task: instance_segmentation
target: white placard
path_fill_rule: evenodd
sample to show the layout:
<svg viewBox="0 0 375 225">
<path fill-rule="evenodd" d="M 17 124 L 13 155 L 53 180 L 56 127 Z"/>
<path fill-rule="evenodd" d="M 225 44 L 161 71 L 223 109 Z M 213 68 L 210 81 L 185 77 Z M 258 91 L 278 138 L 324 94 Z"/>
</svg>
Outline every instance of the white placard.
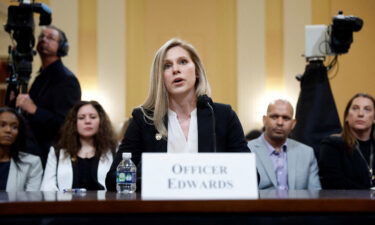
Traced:
<svg viewBox="0 0 375 225">
<path fill-rule="evenodd" d="M 142 199 L 149 200 L 156 199 L 160 200 L 195 199 L 254 199 L 258 198 L 258 188 L 255 158 L 255 153 L 186 153 L 142 153 Z"/>
</svg>

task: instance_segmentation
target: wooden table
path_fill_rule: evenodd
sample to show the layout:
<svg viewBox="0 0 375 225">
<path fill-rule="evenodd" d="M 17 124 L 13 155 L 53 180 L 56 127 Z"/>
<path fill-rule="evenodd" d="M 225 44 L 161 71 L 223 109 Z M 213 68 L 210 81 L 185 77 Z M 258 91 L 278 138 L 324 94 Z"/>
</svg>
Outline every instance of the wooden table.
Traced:
<svg viewBox="0 0 375 225">
<path fill-rule="evenodd" d="M 252 200 L 191 200 L 185 201 L 142 200 L 139 194 L 130 195 L 101 191 L 89 191 L 85 193 L 37 192 L 0 192 L 0 224 L 115 224 L 190 224 L 194 225 L 203 224 L 352 224 L 375 224 L 375 191 L 367 190 L 349 190 L 343 191 L 333 190 L 311 191 L 302 190 L 298 191 L 286 191 L 278 192 L 274 190 L 270 191 L 263 190 L 259 192 L 259 198 Z"/>
</svg>

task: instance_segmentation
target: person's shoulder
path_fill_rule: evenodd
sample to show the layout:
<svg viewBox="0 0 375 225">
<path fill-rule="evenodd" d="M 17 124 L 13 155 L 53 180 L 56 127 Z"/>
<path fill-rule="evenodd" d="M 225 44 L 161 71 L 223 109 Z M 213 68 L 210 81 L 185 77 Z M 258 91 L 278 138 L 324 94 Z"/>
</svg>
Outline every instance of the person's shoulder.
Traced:
<svg viewBox="0 0 375 225">
<path fill-rule="evenodd" d="M 57 156 L 57 155 L 65 153 L 67 151 L 64 149 L 60 149 L 54 146 L 51 146 L 49 151 L 51 155 L 52 154 L 53 154 Z"/>
<path fill-rule="evenodd" d="M 100 162 L 103 162 L 109 160 L 111 162 L 112 162 L 114 157 L 116 153 L 117 152 L 110 150 L 112 149 L 107 149 L 107 151 L 101 154 L 100 158 Z"/>
<path fill-rule="evenodd" d="M 218 109 L 216 110 L 231 111 L 232 109 L 231 105 L 217 102 L 213 102 L 213 108 Z"/>
<path fill-rule="evenodd" d="M 222 103 L 214 102 L 213 105 L 213 109 L 215 113 L 215 115 L 221 118 L 221 119 L 228 118 L 226 119 L 230 120 L 230 118 L 236 117 L 236 114 L 232 108 L 231 105 Z"/>
<path fill-rule="evenodd" d="M 139 117 L 143 116 L 143 112 L 141 107 L 138 107 L 134 108 L 132 112 L 132 116 L 135 118 L 139 118 Z"/>
<path fill-rule="evenodd" d="M 337 134 L 333 134 L 335 135 L 331 135 L 327 137 L 322 140 L 322 144 L 335 145 L 343 145 L 345 144 L 343 139 L 341 135 Z"/>
<path fill-rule="evenodd" d="M 41 163 L 39 156 L 34 155 L 29 153 L 23 152 L 19 152 L 19 156 L 21 163 L 28 163 L 32 164 Z"/>
<path fill-rule="evenodd" d="M 289 138 L 287 138 L 287 144 L 293 147 L 306 148 L 311 148 L 311 147 L 303 143 L 293 139 Z"/>
<path fill-rule="evenodd" d="M 294 149 L 298 149 L 300 151 L 312 152 L 314 151 L 312 147 L 305 144 L 296 140 L 288 138 L 287 141 L 288 148 Z"/>
<path fill-rule="evenodd" d="M 148 118 L 152 118 L 153 114 L 154 113 L 150 110 L 145 109 L 141 107 L 137 107 L 133 109 L 132 116 L 133 120 L 137 122 L 138 120 L 138 122 L 142 121 L 142 123 L 146 122 L 147 123 L 152 123 L 152 121 Z M 146 113 L 147 115 L 147 116 L 145 115 Z"/>
<path fill-rule="evenodd" d="M 54 73 L 54 76 L 52 76 L 56 78 L 59 77 L 67 77 L 71 79 L 77 79 L 73 72 L 67 67 L 64 64 L 60 58 L 59 60 L 57 60 L 49 66 L 48 70 Z"/>
<path fill-rule="evenodd" d="M 259 137 L 252 140 L 248 141 L 248 143 L 253 145 L 254 144 L 259 144 L 261 142 L 261 138 L 262 138 L 260 135 Z"/>
<path fill-rule="evenodd" d="M 67 67 L 62 64 L 62 65 L 61 69 L 57 70 L 56 73 L 55 79 L 59 86 L 64 87 L 69 87 L 76 91 L 81 92 L 80 82 L 73 72 L 68 69 Z"/>
<path fill-rule="evenodd" d="M 78 81 L 78 80 L 74 73 L 68 68 L 64 65 L 63 66 L 61 71 L 61 75 L 64 76 L 69 79 L 76 81 Z"/>
<path fill-rule="evenodd" d="M 261 147 L 262 143 L 262 141 L 261 137 L 259 137 L 257 138 L 247 142 L 248 143 L 248 147 L 249 147 L 251 151 L 256 152 L 259 147 Z"/>
<path fill-rule="evenodd" d="M 215 116 L 216 121 L 218 121 L 217 127 L 218 126 L 225 126 L 227 129 L 228 127 L 227 126 L 231 126 L 232 128 L 230 129 L 233 129 L 233 126 L 237 127 L 241 127 L 241 133 L 243 133 L 242 126 L 236 113 L 229 104 L 218 103 L 216 102 L 214 103 L 213 104 L 213 109 Z"/>
</svg>

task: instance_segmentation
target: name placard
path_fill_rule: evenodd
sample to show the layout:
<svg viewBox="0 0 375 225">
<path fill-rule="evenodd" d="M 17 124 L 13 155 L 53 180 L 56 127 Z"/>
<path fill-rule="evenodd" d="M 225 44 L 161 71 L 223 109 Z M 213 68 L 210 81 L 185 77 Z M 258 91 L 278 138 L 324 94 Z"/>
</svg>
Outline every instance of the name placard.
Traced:
<svg viewBox="0 0 375 225">
<path fill-rule="evenodd" d="M 157 199 L 171 200 L 178 199 L 254 199 L 258 198 L 258 188 L 255 158 L 254 153 L 200 153 L 196 154 L 174 153 L 142 153 L 142 199 L 148 200 Z"/>
</svg>

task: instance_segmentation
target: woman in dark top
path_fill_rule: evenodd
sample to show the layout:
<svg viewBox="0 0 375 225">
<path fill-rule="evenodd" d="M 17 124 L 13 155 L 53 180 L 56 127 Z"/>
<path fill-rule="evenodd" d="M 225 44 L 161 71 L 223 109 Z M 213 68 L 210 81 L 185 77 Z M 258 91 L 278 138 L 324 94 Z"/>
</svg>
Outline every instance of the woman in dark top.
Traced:
<svg viewBox="0 0 375 225">
<path fill-rule="evenodd" d="M 132 119 L 106 179 L 107 190 L 115 190 L 116 180 L 116 168 L 122 158 L 122 152 L 131 152 L 134 162 L 138 167 L 137 171 L 141 172 L 141 156 L 143 152 L 191 153 L 206 152 L 250 152 L 245 141 L 242 127 L 236 114 L 229 105 L 215 103 L 209 98 L 210 88 L 203 65 L 196 51 L 192 45 L 179 39 L 170 39 L 156 53 L 151 70 L 151 78 L 149 94 L 144 103 L 139 107 L 133 110 Z"/>
<path fill-rule="evenodd" d="M 322 141 L 320 153 L 319 167 L 322 187 L 326 189 L 368 189 L 374 186 L 375 176 L 374 172 L 375 166 L 375 134 L 374 130 L 375 116 L 374 107 L 375 109 L 375 101 L 373 97 L 367 94 L 359 93 L 351 98 L 346 107 L 344 114 L 344 119 L 343 132 L 339 135 L 334 135 L 327 138 Z"/>
<path fill-rule="evenodd" d="M 42 191 L 54 190 L 54 191 L 73 188 L 85 188 L 88 190 L 105 190 L 105 177 L 113 160 L 113 155 L 117 147 L 117 143 L 109 118 L 100 104 L 95 101 L 82 101 L 74 106 L 69 113 L 61 130 L 61 136 L 56 146 L 51 148 L 49 154 L 41 188 Z"/>
<path fill-rule="evenodd" d="M 39 190 L 43 172 L 40 158 L 36 156 L 22 152 L 20 152 L 25 150 L 26 142 L 26 128 L 24 120 L 14 109 L 5 107 L 0 109 L 0 190 L 13 191 L 37 191 Z"/>
</svg>

